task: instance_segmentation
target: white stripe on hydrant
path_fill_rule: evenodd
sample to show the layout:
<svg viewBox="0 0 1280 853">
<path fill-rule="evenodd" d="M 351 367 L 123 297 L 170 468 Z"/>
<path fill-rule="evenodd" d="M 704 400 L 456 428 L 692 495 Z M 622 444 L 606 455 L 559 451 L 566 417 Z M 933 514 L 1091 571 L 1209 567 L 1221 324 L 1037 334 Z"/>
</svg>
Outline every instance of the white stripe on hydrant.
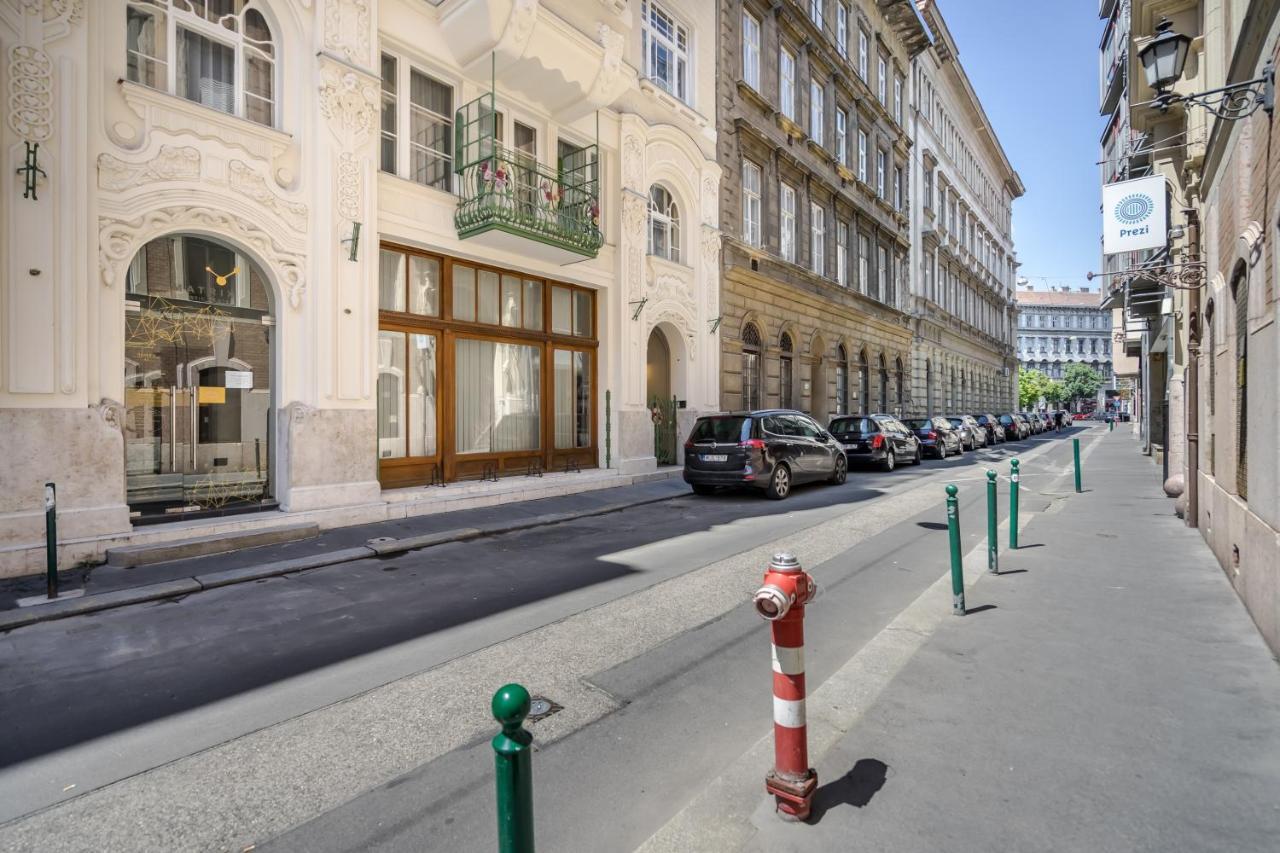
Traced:
<svg viewBox="0 0 1280 853">
<path fill-rule="evenodd" d="M 787 675 L 796 675 L 804 673 L 804 647 L 789 648 L 772 645 L 772 668 L 774 672 Z"/>
<path fill-rule="evenodd" d="M 773 701 L 773 716 L 775 724 L 788 728 L 803 728 L 806 724 L 805 700 L 787 700 L 774 696 Z"/>
</svg>

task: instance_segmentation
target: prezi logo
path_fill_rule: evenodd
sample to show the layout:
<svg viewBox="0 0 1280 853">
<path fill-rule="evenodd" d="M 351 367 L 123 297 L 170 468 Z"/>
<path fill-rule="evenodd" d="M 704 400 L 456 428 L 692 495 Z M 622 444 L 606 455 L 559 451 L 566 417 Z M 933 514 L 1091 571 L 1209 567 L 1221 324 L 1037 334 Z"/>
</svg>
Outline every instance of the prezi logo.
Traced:
<svg viewBox="0 0 1280 853">
<path fill-rule="evenodd" d="M 1150 218 L 1155 209 L 1154 201 L 1148 194 L 1137 193 L 1123 197 L 1116 206 L 1114 213 L 1117 220 L 1126 225 L 1136 226 Z M 1141 227 L 1125 228 L 1120 229 L 1119 236 L 1124 237 L 1144 235 L 1150 233 L 1150 225 Z"/>
</svg>

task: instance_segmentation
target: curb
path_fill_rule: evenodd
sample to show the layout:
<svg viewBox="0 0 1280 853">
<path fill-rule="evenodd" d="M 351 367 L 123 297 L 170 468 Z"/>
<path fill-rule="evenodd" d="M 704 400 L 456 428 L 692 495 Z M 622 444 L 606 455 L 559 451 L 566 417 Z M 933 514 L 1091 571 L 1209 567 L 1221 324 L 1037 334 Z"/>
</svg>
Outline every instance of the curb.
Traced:
<svg viewBox="0 0 1280 853">
<path fill-rule="evenodd" d="M 0 612 L 0 632 L 33 624 L 142 603 L 170 599 L 217 588 L 380 556 L 389 556 L 445 544 L 518 531 L 607 514 L 683 496 L 685 491 L 668 495 L 614 503 L 584 511 L 543 514 L 531 518 L 476 527 L 458 528 L 399 539 L 370 540 L 367 545 L 346 548 L 327 553 L 288 559 L 117 590 Z"/>
</svg>

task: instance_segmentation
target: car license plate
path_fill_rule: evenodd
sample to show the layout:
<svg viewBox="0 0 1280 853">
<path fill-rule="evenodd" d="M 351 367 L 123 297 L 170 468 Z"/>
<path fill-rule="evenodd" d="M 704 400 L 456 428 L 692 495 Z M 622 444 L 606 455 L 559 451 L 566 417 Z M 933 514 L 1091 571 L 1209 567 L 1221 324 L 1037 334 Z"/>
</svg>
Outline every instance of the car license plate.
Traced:
<svg viewBox="0 0 1280 853">
<path fill-rule="evenodd" d="M 700 457 L 701 461 L 706 462 L 727 462 L 727 454 L 702 454 Z"/>
<path fill-rule="evenodd" d="M 845 445 L 847 449 L 855 450 L 859 449 L 860 445 L 858 442 L 850 442 Z"/>
</svg>

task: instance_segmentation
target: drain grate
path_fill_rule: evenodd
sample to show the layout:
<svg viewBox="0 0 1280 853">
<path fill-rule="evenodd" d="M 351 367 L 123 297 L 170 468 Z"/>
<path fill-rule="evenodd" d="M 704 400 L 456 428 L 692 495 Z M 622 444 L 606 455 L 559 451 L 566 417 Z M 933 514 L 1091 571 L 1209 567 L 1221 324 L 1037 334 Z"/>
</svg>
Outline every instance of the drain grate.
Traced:
<svg viewBox="0 0 1280 853">
<path fill-rule="evenodd" d="M 563 710 L 563 706 L 560 705 L 551 700 L 541 696 L 533 696 L 531 699 L 529 716 L 526 718 L 527 722 L 536 722 Z"/>
</svg>

